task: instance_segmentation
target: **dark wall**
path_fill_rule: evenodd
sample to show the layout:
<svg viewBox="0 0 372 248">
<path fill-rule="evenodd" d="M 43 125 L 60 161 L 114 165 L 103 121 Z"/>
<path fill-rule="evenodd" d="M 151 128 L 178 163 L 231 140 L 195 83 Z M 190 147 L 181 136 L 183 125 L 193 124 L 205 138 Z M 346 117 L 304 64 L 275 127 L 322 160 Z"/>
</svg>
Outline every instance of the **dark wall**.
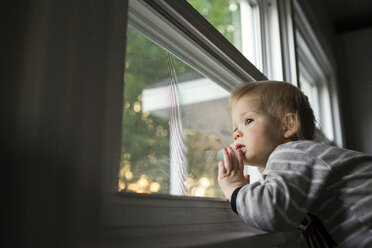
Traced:
<svg viewBox="0 0 372 248">
<path fill-rule="evenodd" d="M 335 6 L 326 1 L 316 0 L 312 1 L 308 0 L 298 0 L 309 18 L 310 22 L 333 64 L 336 71 L 337 89 L 339 93 L 340 114 L 343 134 L 344 134 L 344 147 L 367 153 L 372 155 L 372 85 L 371 81 L 372 65 L 372 56 L 371 52 L 372 36 L 371 30 L 372 26 L 366 27 L 366 22 L 362 25 L 357 26 L 358 20 L 363 21 L 365 17 L 359 17 L 355 15 L 351 18 L 357 9 L 355 9 L 341 20 L 341 15 L 334 16 Z M 365 2 L 363 6 L 372 8 L 372 5 Z M 338 7 L 345 10 L 343 5 Z M 351 26 L 355 30 L 350 31 Z M 365 9 L 360 11 L 364 13 Z"/>
<path fill-rule="evenodd" d="M 5 22 L 5 41 L 2 59 L 6 68 L 3 74 L 2 90 L 3 100 L 2 138 L 6 154 L 6 192 L 6 215 L 9 225 L 7 239 L 13 247 L 93 247 L 99 244 L 101 225 L 102 182 L 107 163 L 107 143 L 111 142 L 120 149 L 120 132 L 114 135 L 108 130 L 120 130 L 123 81 L 127 1 L 12 1 L 3 9 Z"/>
<path fill-rule="evenodd" d="M 333 62 L 336 51 L 335 47 L 334 24 L 329 12 L 325 0 L 297 0 L 300 5 L 305 13 L 307 18 L 315 32 L 327 55 Z"/>
<path fill-rule="evenodd" d="M 372 155 L 372 49 L 372 27 L 368 28 L 344 33 L 337 36 L 338 44 L 338 51 L 340 66 L 340 79 L 342 96 L 345 104 L 343 108 L 346 138 L 346 147 L 367 153 Z"/>
</svg>

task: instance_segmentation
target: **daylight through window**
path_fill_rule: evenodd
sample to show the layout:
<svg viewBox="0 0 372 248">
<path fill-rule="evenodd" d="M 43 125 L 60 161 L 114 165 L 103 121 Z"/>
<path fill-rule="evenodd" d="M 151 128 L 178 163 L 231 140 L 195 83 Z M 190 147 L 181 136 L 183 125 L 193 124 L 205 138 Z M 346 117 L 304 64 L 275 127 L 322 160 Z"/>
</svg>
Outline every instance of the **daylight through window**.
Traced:
<svg viewBox="0 0 372 248">
<path fill-rule="evenodd" d="M 175 57 L 145 38 L 134 29 L 129 27 L 127 37 L 127 48 L 125 77 L 122 150 L 119 178 L 119 191 L 143 193 L 157 193 L 179 195 L 218 197 L 223 197 L 217 182 L 217 151 L 231 142 L 231 130 L 227 102 L 229 92 L 222 88 Z"/>
</svg>

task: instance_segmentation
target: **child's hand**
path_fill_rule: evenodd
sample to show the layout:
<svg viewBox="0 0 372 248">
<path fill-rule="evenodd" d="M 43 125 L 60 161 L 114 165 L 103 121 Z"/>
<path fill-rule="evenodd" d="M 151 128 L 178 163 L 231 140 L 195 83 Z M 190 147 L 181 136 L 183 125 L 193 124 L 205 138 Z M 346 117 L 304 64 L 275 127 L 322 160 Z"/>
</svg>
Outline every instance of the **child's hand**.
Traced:
<svg viewBox="0 0 372 248">
<path fill-rule="evenodd" d="M 219 169 L 218 174 L 218 181 L 222 190 L 229 201 L 231 200 L 231 196 L 234 190 L 249 183 L 249 175 L 246 177 L 244 177 L 243 172 L 244 167 L 243 158 L 243 154 L 241 150 L 235 151 L 230 147 L 228 147 L 223 149 L 224 162 L 220 161 L 218 164 Z"/>
</svg>

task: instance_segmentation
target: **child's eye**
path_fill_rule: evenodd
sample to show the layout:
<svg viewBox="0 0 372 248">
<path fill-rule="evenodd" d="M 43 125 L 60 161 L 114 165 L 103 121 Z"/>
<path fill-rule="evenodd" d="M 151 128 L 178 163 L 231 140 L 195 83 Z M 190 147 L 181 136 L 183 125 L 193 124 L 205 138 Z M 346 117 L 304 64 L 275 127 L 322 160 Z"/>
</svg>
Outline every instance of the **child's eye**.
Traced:
<svg viewBox="0 0 372 248">
<path fill-rule="evenodd" d="M 245 121 L 245 125 L 246 125 L 250 124 L 253 120 L 252 119 L 248 119 L 246 120 Z"/>
</svg>

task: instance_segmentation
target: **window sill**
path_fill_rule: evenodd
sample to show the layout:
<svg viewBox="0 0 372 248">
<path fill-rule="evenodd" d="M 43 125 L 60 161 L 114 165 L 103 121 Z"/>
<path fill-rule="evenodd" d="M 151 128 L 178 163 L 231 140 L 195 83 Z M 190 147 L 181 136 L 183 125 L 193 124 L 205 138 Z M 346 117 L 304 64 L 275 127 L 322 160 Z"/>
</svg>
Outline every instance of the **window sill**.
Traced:
<svg viewBox="0 0 372 248">
<path fill-rule="evenodd" d="M 288 243 L 295 242 L 298 236 L 296 233 L 267 233 L 248 226 L 242 222 L 239 218 L 230 208 L 229 203 L 222 199 L 205 198 L 162 195 L 149 195 L 129 193 L 115 193 L 110 204 L 107 205 L 106 214 L 106 218 L 104 218 L 104 229 L 103 242 L 112 246 L 139 247 L 212 247 L 218 246 L 223 247 L 228 246 L 239 247 L 238 243 L 244 247 L 251 245 L 262 247 L 280 246 Z"/>
</svg>

